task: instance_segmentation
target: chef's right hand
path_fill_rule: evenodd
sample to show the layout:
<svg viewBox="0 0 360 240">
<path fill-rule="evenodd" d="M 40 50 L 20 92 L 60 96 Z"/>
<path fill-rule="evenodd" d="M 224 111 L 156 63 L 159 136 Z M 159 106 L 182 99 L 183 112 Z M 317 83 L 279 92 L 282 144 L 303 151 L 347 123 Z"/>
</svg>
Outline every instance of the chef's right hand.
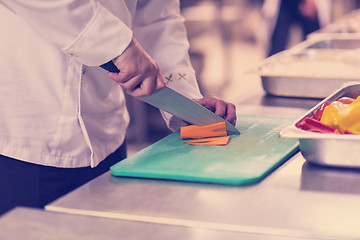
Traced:
<svg viewBox="0 0 360 240">
<path fill-rule="evenodd" d="M 166 86 L 163 77 L 160 72 L 158 65 L 155 61 L 141 46 L 134 37 L 131 42 L 125 51 L 119 56 L 112 60 L 115 65 L 119 70 L 119 73 L 110 72 L 109 76 L 121 86 L 130 92 L 132 96 L 137 97 L 144 96 L 148 96 L 161 89 Z"/>
</svg>

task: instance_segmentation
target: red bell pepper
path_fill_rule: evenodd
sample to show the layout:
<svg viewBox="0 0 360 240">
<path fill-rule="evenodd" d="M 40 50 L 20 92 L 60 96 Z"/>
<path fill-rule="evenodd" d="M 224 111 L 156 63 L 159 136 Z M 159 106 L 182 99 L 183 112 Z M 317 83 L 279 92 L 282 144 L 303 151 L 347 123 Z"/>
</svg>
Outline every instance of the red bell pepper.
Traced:
<svg viewBox="0 0 360 240">
<path fill-rule="evenodd" d="M 312 132 L 325 133 L 331 133 L 340 134 L 341 132 L 337 129 L 324 124 L 317 120 L 312 118 L 307 117 L 305 118 L 296 124 L 296 127 L 300 128 L 300 129 Z"/>
<path fill-rule="evenodd" d="M 325 108 L 330 105 L 328 102 L 324 102 L 317 110 L 314 114 L 313 117 L 313 119 L 317 120 L 321 121 L 320 120 Z"/>
</svg>

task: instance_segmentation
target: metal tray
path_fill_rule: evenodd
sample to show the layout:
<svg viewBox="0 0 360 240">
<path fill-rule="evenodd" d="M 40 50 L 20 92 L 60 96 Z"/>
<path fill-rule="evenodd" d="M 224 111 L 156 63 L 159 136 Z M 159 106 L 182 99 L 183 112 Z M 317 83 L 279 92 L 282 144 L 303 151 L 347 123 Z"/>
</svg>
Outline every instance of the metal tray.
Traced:
<svg viewBox="0 0 360 240">
<path fill-rule="evenodd" d="M 280 137 L 289 138 L 295 138 L 299 139 L 299 146 L 301 153 L 306 160 L 313 163 L 321 165 L 340 167 L 345 167 L 360 168 L 359 145 L 360 147 L 360 135 L 338 134 L 329 134 L 309 132 L 296 127 L 296 124 L 306 117 L 312 117 L 318 108 L 325 102 L 331 102 L 339 99 L 342 97 L 350 97 L 354 98 L 360 95 L 360 82 L 350 82 L 345 84 L 310 110 L 303 116 L 290 125 L 280 131 Z"/>
<path fill-rule="evenodd" d="M 307 37 L 311 37 L 320 34 L 350 34 L 348 35 L 355 34 L 359 34 L 360 32 L 360 26 L 359 19 L 354 20 L 352 19 L 347 19 L 340 22 L 335 22 L 337 23 L 330 24 L 320 29 L 309 34 Z"/>
<path fill-rule="evenodd" d="M 360 33 L 360 21 L 359 23 L 360 15 L 360 11 L 359 9 L 355 9 L 346 14 L 340 18 L 339 18 L 316 31 L 315 31 L 307 36 L 310 37 L 314 35 L 327 33 L 342 34 L 356 34 Z"/>
<path fill-rule="evenodd" d="M 307 34 L 307 38 L 315 36 L 322 34 L 342 34 L 346 35 L 359 34 L 360 32 L 360 26 L 356 26 L 347 24 L 337 24 L 339 25 L 334 25 L 328 26 L 313 32 L 308 35 Z"/>
<path fill-rule="evenodd" d="M 328 36 L 321 36 L 308 39 L 290 49 L 274 55 L 262 61 L 259 66 L 259 70 L 264 90 L 269 94 L 277 96 L 304 97 L 311 98 L 324 98 L 343 84 L 349 81 L 356 81 L 360 80 L 360 37 Z"/>
</svg>

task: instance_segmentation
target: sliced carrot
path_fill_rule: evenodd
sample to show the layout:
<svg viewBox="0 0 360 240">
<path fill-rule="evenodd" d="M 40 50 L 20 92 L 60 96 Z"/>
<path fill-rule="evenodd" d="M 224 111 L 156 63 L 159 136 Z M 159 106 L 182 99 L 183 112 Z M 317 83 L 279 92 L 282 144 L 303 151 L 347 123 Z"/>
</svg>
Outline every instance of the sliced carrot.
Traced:
<svg viewBox="0 0 360 240">
<path fill-rule="evenodd" d="M 220 122 L 218 123 L 212 124 L 204 126 L 191 125 L 183 127 L 181 127 L 180 131 L 180 135 L 181 139 L 194 139 L 210 137 L 214 137 L 225 136 L 227 135 L 225 122 Z"/>
<path fill-rule="evenodd" d="M 193 145 L 227 145 L 229 141 L 230 137 L 228 136 L 221 136 L 223 137 L 208 138 L 204 139 L 200 139 L 184 141 L 184 143 L 190 144 Z"/>
</svg>

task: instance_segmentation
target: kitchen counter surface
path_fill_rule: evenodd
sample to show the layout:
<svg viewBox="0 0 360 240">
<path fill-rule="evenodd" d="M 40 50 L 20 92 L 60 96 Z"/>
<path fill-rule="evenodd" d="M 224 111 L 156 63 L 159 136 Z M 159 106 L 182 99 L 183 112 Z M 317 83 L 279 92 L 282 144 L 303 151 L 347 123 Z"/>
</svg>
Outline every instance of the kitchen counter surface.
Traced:
<svg viewBox="0 0 360 240">
<path fill-rule="evenodd" d="M 360 230 L 358 226 L 360 211 L 360 170 L 351 170 L 321 167 L 307 163 L 299 152 L 259 183 L 245 187 L 172 181 L 114 177 L 108 172 L 69 194 L 48 205 L 45 209 L 52 211 L 102 217 L 128 221 L 138 221 L 176 226 L 190 227 L 220 231 L 227 231 L 248 234 L 263 234 L 267 236 L 307 239 L 360 239 Z M 237 104 L 239 113 L 264 114 L 270 114 L 300 116 L 320 101 L 315 99 L 276 98 L 264 95 L 256 91 L 253 95 L 246 96 Z"/>
<path fill-rule="evenodd" d="M 171 239 L 176 240 L 207 240 L 211 239 L 215 240 L 230 239 L 265 240 L 289 240 L 285 237 L 268 235 L 240 233 L 239 232 L 193 227 L 189 227 L 134 221 L 122 220 L 71 214 L 51 212 L 25 208 L 18 208 L 9 212 L 0 218 L 0 239 L 13 240 L 39 240 L 43 239 L 50 240 L 78 239 L 85 240 L 97 240 L 101 239 L 112 240 L 124 239 L 139 240 L 167 240 Z"/>
</svg>

